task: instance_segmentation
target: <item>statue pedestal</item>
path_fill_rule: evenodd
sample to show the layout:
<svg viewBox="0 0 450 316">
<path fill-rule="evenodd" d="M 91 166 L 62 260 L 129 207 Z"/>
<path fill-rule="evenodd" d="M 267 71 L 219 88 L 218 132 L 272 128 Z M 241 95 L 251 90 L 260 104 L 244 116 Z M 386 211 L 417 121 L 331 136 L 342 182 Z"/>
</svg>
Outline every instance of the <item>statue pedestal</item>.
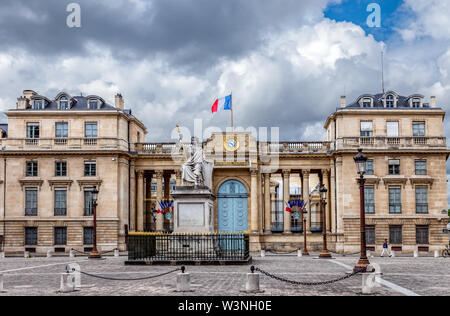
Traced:
<svg viewBox="0 0 450 316">
<path fill-rule="evenodd" d="M 214 216 L 213 212 L 215 196 L 207 186 L 182 186 L 181 187 L 177 187 L 170 193 L 174 200 L 174 232 L 194 232 L 209 233 L 214 232 Z"/>
</svg>

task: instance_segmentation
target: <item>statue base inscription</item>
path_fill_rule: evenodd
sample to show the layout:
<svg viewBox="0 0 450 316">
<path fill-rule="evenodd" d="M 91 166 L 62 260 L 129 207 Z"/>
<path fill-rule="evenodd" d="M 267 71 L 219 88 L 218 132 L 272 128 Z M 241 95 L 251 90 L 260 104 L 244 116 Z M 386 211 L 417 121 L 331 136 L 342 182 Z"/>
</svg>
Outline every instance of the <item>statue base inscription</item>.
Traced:
<svg viewBox="0 0 450 316">
<path fill-rule="evenodd" d="M 213 211 L 214 201 L 216 198 L 209 188 L 205 186 L 180 186 L 182 187 L 177 187 L 170 193 L 174 200 L 174 232 L 194 232 L 209 233 L 214 232 L 214 218 Z"/>
</svg>

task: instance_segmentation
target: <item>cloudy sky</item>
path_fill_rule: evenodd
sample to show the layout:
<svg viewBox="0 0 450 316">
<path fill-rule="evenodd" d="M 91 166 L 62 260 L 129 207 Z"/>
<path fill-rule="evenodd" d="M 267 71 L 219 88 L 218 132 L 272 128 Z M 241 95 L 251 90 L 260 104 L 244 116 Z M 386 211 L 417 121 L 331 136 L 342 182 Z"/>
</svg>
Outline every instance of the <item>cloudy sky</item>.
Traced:
<svg viewBox="0 0 450 316">
<path fill-rule="evenodd" d="M 240 126 L 279 126 L 282 140 L 317 140 L 325 138 L 322 127 L 327 115 L 339 105 L 339 96 L 345 94 L 351 101 L 363 93 L 377 93 L 381 91 L 380 50 L 385 44 L 386 88 L 404 95 L 418 93 L 437 96 L 438 105 L 447 110 L 450 100 L 450 1 L 436 0 L 140 0 L 77 0 L 0 0 L 0 111 L 14 107 L 18 96 L 26 89 L 32 89 L 51 98 L 61 91 L 76 95 L 98 94 L 113 104 L 116 91 L 123 94 L 126 104 L 149 128 L 148 141 L 167 141 L 176 122 L 191 128 L 194 118 L 202 118 L 204 126 L 226 127 L 229 123 L 229 114 L 225 112 L 212 116 L 209 110 L 215 99 L 233 91 L 236 124 Z M 81 28 L 68 28 L 66 6 L 73 1 L 81 6 Z M 370 13 L 365 10 L 370 3 L 379 3 L 382 11 L 380 28 L 369 27 L 365 21 Z M 450 137 L 450 123 L 445 123 L 445 134 Z"/>
</svg>

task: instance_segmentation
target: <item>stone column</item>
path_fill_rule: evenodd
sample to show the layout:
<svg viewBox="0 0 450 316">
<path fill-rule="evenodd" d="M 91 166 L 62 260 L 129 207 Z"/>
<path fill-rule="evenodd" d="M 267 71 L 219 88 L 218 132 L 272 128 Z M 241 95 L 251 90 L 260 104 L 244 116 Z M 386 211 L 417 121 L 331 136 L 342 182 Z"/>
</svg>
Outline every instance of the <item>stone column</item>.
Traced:
<svg viewBox="0 0 450 316">
<path fill-rule="evenodd" d="M 336 233 L 335 229 L 336 221 L 335 217 L 336 211 L 336 205 L 335 200 L 336 202 L 335 195 L 335 169 L 333 168 L 331 169 L 330 180 L 330 195 L 329 193 L 330 201 L 330 214 L 331 218 L 330 223 L 330 231 L 334 233 Z"/>
<path fill-rule="evenodd" d="M 149 219 L 149 214 L 151 213 L 152 209 L 152 205 L 151 201 L 152 195 L 152 188 L 151 184 L 152 180 L 152 175 L 150 174 L 146 177 L 145 186 L 145 208 L 144 221 L 146 225 L 145 225 L 148 230 L 149 226 L 149 222 L 151 222 L 151 215 Z"/>
<path fill-rule="evenodd" d="M 130 216 L 129 231 L 135 231 L 136 229 L 136 178 L 134 162 L 132 160 L 131 164 L 130 173 L 130 208 L 129 213 L 130 211 Z"/>
<path fill-rule="evenodd" d="M 306 230 L 309 231 L 311 226 L 311 208 L 309 196 L 309 186 L 310 170 L 302 170 L 302 191 L 303 199 L 308 207 L 306 208 L 308 212 L 307 216 Z"/>
<path fill-rule="evenodd" d="M 270 183 L 270 174 L 265 172 L 264 177 L 264 228 L 264 232 L 266 233 L 270 233 L 271 231 L 271 204 Z"/>
<path fill-rule="evenodd" d="M 282 210 L 284 214 L 284 233 L 286 234 L 290 234 L 291 232 L 291 214 L 287 212 L 285 212 L 285 208 L 290 199 L 290 170 L 284 170 L 282 171 L 283 179 L 283 203 Z"/>
<path fill-rule="evenodd" d="M 326 227 L 327 231 L 331 231 L 331 202 L 330 204 L 331 196 L 331 188 L 329 178 L 330 171 L 327 169 L 323 169 L 325 170 L 322 170 L 323 179 L 323 183 L 326 187 L 327 188 L 326 207 Z"/>
<path fill-rule="evenodd" d="M 156 179 L 157 183 L 156 192 L 157 207 L 159 207 L 158 204 L 163 198 L 162 182 L 163 172 L 162 170 L 157 170 L 155 176 L 156 174 Z M 163 226 L 164 220 L 163 214 L 158 213 L 156 217 L 156 231 L 160 232 L 163 230 Z"/>
<path fill-rule="evenodd" d="M 257 191 L 257 179 L 258 171 L 256 170 L 250 170 L 251 176 L 251 191 L 250 195 L 251 199 L 251 214 L 250 212 L 251 220 L 251 232 L 256 234 L 257 232 L 258 234 L 258 212 Z"/>
<path fill-rule="evenodd" d="M 181 170 L 177 170 L 175 171 L 176 179 L 176 186 L 181 186 L 182 182 L 182 174 Z"/>
<path fill-rule="evenodd" d="M 170 199 L 170 184 L 171 174 L 169 173 L 165 173 L 164 176 L 164 199 Z"/>
<path fill-rule="evenodd" d="M 137 173 L 137 231 L 142 232 L 144 228 L 144 171 L 142 170 L 138 170 Z"/>
</svg>

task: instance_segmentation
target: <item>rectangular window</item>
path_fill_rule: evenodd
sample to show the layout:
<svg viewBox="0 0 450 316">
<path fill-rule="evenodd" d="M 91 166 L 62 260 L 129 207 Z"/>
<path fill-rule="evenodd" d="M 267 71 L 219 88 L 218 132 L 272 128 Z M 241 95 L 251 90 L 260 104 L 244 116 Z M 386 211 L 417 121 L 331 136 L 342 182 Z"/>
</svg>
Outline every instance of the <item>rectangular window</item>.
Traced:
<svg viewBox="0 0 450 316">
<path fill-rule="evenodd" d="M 413 122 L 413 136 L 416 137 L 424 137 L 425 135 L 425 122 Z"/>
<path fill-rule="evenodd" d="M 399 123 L 397 122 L 387 122 L 387 136 L 390 137 L 398 137 L 399 135 Z"/>
<path fill-rule="evenodd" d="M 66 122 L 58 122 L 60 123 L 56 123 L 55 130 L 55 137 L 58 138 L 67 138 L 68 136 L 68 123 Z"/>
<path fill-rule="evenodd" d="M 93 214 L 93 202 L 92 195 L 91 191 L 84 191 L 84 216 L 92 216 Z"/>
<path fill-rule="evenodd" d="M 416 213 L 421 214 L 427 214 L 428 212 L 428 187 L 426 186 L 416 186 L 415 190 L 416 200 Z"/>
<path fill-rule="evenodd" d="M 67 176 L 67 162 L 65 161 L 59 161 L 55 162 L 55 176 L 58 177 L 63 177 Z"/>
<path fill-rule="evenodd" d="M 93 109 L 98 109 L 98 101 L 96 100 L 89 100 L 88 105 L 88 109 L 95 110 Z"/>
<path fill-rule="evenodd" d="M 389 175 L 400 175 L 400 160 L 389 160 Z"/>
<path fill-rule="evenodd" d="M 412 107 L 415 108 L 419 108 L 421 104 L 421 99 L 414 98 L 412 101 Z"/>
<path fill-rule="evenodd" d="M 67 190 L 64 188 L 56 188 L 54 192 L 54 215 L 57 216 L 66 216 L 67 214 Z"/>
<path fill-rule="evenodd" d="M 366 174 L 369 175 L 374 175 L 374 161 L 370 159 L 368 161 L 367 159 L 366 166 Z"/>
<path fill-rule="evenodd" d="M 372 121 L 361 121 L 360 132 L 360 136 L 363 137 L 372 137 L 373 135 L 373 125 Z"/>
<path fill-rule="evenodd" d="M 25 193 L 25 215 L 28 216 L 37 216 L 37 195 L 38 191 L 37 188 L 26 188 Z"/>
<path fill-rule="evenodd" d="M 43 108 L 43 100 L 34 100 L 33 105 L 33 109 L 38 110 L 44 109 Z"/>
<path fill-rule="evenodd" d="M 375 226 L 371 225 L 370 226 L 366 226 L 366 244 L 374 245 L 376 244 L 375 233 Z"/>
<path fill-rule="evenodd" d="M 94 230 L 93 227 L 84 227 L 83 230 L 83 244 L 86 245 L 93 245 L 93 234 Z"/>
<path fill-rule="evenodd" d="M 36 227 L 26 227 L 25 230 L 25 245 L 37 245 L 38 243 L 38 235 L 37 237 L 38 232 L 38 228 Z"/>
<path fill-rule="evenodd" d="M 365 210 L 366 214 L 374 214 L 375 212 L 374 192 L 374 187 L 372 186 L 367 186 L 366 185 L 364 194 L 365 202 Z"/>
<path fill-rule="evenodd" d="M 97 123 L 93 122 L 95 123 L 85 123 L 85 137 L 88 138 L 97 138 L 98 136 Z"/>
<path fill-rule="evenodd" d="M 26 176 L 29 177 L 37 177 L 38 175 L 38 162 L 34 161 L 30 161 L 26 162 Z"/>
<path fill-rule="evenodd" d="M 416 243 L 419 244 L 429 244 L 429 227 L 425 225 L 419 225 L 417 226 L 416 227 Z"/>
<path fill-rule="evenodd" d="M 390 243 L 393 244 L 402 244 L 402 226 L 390 226 L 389 229 L 390 239 Z"/>
<path fill-rule="evenodd" d="M 54 244 L 57 245 L 66 245 L 67 243 L 67 228 L 65 227 L 55 227 L 54 230 Z"/>
<path fill-rule="evenodd" d="M 415 174 L 418 175 L 427 175 L 427 164 L 426 160 L 416 160 L 415 163 Z"/>
<path fill-rule="evenodd" d="M 96 162 L 84 162 L 84 176 L 96 176 Z"/>
<path fill-rule="evenodd" d="M 396 186 L 394 187 L 389 187 L 389 213 L 392 214 L 401 214 L 402 210 L 401 199 L 401 188 L 400 186 Z"/>
<path fill-rule="evenodd" d="M 39 138 L 39 131 L 40 133 L 39 123 L 27 123 L 27 138 Z"/>
<path fill-rule="evenodd" d="M 363 101 L 363 107 L 368 108 L 366 107 L 371 107 L 371 99 L 369 98 L 364 98 Z"/>
</svg>

